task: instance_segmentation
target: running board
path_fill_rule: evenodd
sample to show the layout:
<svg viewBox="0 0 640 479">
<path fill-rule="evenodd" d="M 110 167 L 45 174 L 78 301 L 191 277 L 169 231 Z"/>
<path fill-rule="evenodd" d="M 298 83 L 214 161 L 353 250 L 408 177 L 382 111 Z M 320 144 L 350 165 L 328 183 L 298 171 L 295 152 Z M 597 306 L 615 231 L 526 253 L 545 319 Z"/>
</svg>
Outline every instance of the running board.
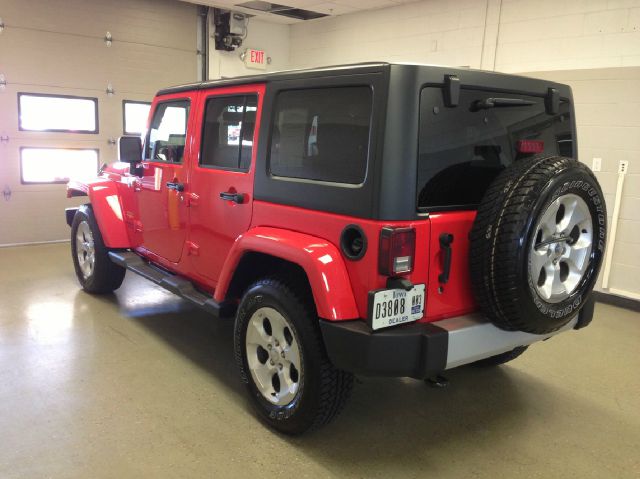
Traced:
<svg viewBox="0 0 640 479">
<path fill-rule="evenodd" d="M 111 251 L 109 254 L 110 259 L 115 263 L 147 279 L 203 309 L 216 317 L 226 318 L 235 316 L 235 305 L 228 303 L 219 303 L 209 296 L 197 290 L 191 282 L 181 277 L 157 268 L 150 264 L 141 257 L 135 253 L 126 251 Z"/>
</svg>

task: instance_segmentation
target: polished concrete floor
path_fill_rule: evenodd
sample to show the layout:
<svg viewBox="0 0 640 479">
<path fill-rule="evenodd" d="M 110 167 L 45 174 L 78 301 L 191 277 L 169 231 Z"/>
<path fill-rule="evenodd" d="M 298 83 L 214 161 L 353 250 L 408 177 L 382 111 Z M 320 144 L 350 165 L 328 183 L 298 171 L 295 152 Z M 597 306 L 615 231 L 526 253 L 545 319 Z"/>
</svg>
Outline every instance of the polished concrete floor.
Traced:
<svg viewBox="0 0 640 479">
<path fill-rule="evenodd" d="M 66 244 L 0 249 L 0 478 L 292 477 L 469 478 L 640 478 L 640 314 L 598 304 L 594 323 L 584 331 L 567 333 L 532 348 L 513 364 L 488 371 L 470 367 L 449 372 L 450 388 L 432 389 L 414 380 L 359 378 L 352 400 L 337 421 L 312 435 L 291 439 L 271 432 L 254 418 L 237 377 L 232 356 L 232 323 L 211 321 L 205 314 L 131 273 L 114 296 L 91 297 L 78 289 Z"/>
</svg>

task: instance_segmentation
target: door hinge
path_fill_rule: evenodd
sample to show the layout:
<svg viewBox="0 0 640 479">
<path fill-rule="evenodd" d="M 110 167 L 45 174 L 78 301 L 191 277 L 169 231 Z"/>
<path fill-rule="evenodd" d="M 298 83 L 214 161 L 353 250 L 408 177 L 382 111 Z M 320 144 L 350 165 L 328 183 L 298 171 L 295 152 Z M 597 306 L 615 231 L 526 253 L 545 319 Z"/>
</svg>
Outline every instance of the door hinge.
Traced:
<svg viewBox="0 0 640 479">
<path fill-rule="evenodd" d="M 189 255 L 194 256 L 199 256 L 199 251 L 200 247 L 196 243 L 189 241 L 186 242 L 188 256 Z"/>
</svg>

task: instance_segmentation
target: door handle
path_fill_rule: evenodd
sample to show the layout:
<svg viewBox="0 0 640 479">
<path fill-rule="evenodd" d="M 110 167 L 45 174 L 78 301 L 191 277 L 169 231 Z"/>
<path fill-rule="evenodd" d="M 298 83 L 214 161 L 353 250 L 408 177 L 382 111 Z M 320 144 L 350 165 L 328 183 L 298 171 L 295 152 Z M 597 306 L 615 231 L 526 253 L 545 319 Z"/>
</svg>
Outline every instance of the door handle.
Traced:
<svg viewBox="0 0 640 479">
<path fill-rule="evenodd" d="M 244 201 L 244 194 L 240 193 L 225 192 L 221 192 L 220 195 L 220 199 L 228 201 L 232 201 L 238 204 L 242 204 Z"/>
<path fill-rule="evenodd" d="M 445 284 L 449 281 L 451 265 L 452 255 L 452 250 L 451 245 L 453 242 L 454 238 L 453 234 L 446 233 L 442 233 L 439 238 L 440 248 L 444 255 L 443 267 L 443 271 L 438 277 L 438 279 L 441 284 Z"/>
<path fill-rule="evenodd" d="M 183 183 L 173 182 L 168 182 L 167 181 L 166 186 L 168 189 L 172 189 L 176 191 L 180 192 L 184 191 L 184 185 Z"/>
</svg>

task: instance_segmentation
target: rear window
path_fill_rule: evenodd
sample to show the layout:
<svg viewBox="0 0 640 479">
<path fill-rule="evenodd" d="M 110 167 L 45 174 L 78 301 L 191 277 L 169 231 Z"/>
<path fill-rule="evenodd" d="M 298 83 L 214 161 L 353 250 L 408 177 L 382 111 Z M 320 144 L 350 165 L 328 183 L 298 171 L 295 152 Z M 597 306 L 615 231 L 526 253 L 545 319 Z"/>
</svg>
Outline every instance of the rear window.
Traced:
<svg viewBox="0 0 640 479">
<path fill-rule="evenodd" d="M 364 181 L 366 173 L 372 105 L 372 90 L 367 86 L 323 88 L 281 91 L 276 98 L 270 152 L 270 171 L 273 176 L 295 178 L 347 184 L 359 184 Z"/>
<path fill-rule="evenodd" d="M 422 90 L 420 100 L 419 152 L 417 179 L 417 205 L 419 210 L 445 209 L 453 207 L 477 207 L 492 180 L 507 166 L 531 153 L 519 153 L 518 140 L 534 140 L 539 145 L 543 142 L 543 154 L 574 156 L 574 150 L 570 104 L 566 101 L 561 101 L 559 113 L 555 116 L 545 113 L 544 98 L 515 94 L 461 89 L 459 106 L 451 108 L 444 107 L 442 89 L 428 86 Z M 490 108 L 484 108 L 487 98 L 515 99 L 531 103 L 527 105 L 507 106 L 503 104 Z"/>
</svg>

